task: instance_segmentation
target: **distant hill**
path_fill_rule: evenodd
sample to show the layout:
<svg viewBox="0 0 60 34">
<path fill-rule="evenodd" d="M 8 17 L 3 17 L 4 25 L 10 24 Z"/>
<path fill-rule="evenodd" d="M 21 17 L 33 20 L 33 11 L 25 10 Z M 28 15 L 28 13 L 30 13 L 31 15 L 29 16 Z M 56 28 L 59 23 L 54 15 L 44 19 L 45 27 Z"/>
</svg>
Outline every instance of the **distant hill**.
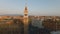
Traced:
<svg viewBox="0 0 60 34">
<path fill-rule="evenodd" d="M 1 16 L 22 16 L 24 15 L 16 14 L 2 14 L 4 15 L 0 15 Z"/>
</svg>

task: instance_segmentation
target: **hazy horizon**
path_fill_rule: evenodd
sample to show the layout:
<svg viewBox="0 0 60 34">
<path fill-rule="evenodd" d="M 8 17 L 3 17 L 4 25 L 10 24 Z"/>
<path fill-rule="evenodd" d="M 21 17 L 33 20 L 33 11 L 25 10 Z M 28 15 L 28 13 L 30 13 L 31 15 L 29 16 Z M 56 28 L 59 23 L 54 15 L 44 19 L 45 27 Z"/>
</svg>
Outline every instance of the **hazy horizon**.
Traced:
<svg viewBox="0 0 60 34">
<path fill-rule="evenodd" d="M 28 6 L 29 15 L 33 15 L 46 16 L 60 16 L 60 0 L 28 0 L 28 4 L 27 8 Z M 25 1 L 26 0 L 0 0 L 0 15 L 11 14 L 19 14 L 23 15 L 24 13 Z"/>
</svg>

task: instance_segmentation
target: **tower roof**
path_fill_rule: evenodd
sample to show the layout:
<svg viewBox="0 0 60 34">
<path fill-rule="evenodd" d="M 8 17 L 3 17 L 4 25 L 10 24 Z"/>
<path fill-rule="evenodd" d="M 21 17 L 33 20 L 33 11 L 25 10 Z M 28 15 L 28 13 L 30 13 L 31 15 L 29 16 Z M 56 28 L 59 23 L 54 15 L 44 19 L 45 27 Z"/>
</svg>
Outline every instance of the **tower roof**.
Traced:
<svg viewBox="0 0 60 34">
<path fill-rule="evenodd" d="M 25 10 L 27 10 L 27 0 L 24 1 L 26 1 L 25 4 Z"/>
<path fill-rule="evenodd" d="M 27 10 L 27 6 L 25 6 L 25 10 Z"/>
<path fill-rule="evenodd" d="M 24 14 L 28 14 L 27 2 L 27 0 L 26 1 L 24 10 Z"/>
</svg>

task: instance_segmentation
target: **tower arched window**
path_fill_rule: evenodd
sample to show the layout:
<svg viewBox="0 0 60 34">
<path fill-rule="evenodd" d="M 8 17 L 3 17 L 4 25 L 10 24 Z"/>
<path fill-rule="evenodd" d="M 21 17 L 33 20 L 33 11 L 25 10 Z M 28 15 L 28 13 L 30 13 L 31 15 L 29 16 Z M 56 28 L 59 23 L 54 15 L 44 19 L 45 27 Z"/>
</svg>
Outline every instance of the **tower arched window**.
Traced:
<svg viewBox="0 0 60 34">
<path fill-rule="evenodd" d="M 24 15 L 27 16 L 27 14 Z"/>
</svg>

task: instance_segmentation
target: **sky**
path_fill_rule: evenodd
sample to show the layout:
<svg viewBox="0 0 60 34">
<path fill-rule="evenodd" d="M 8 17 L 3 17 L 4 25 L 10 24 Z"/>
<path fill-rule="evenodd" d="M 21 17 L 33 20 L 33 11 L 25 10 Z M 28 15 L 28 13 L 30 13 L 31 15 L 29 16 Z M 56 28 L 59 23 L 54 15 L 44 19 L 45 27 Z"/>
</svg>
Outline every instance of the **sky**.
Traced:
<svg viewBox="0 0 60 34">
<path fill-rule="evenodd" d="M 28 0 L 27 2 L 28 12 L 29 12 L 28 15 L 32 15 L 45 16 L 60 16 L 60 0 Z M 24 0 L 0 0 L 0 15 L 9 14 L 18 14 L 23 15 L 24 14 L 25 2 L 27 1 Z"/>
</svg>

